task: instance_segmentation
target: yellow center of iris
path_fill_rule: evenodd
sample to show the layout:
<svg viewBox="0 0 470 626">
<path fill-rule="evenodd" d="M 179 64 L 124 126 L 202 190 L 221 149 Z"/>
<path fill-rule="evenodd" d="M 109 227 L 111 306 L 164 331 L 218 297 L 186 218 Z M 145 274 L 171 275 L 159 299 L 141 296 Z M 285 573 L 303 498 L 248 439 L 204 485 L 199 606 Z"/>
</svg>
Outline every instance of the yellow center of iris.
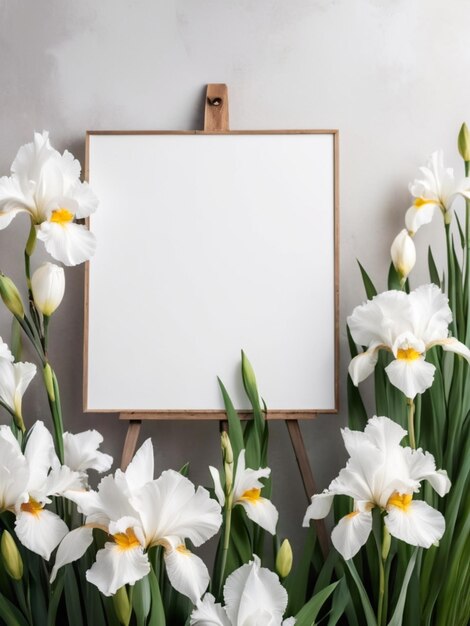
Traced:
<svg viewBox="0 0 470 626">
<path fill-rule="evenodd" d="M 247 500 L 253 504 L 257 503 L 260 499 L 260 497 L 261 489 L 257 488 L 253 488 L 246 491 L 242 494 L 241 499 Z"/>
<path fill-rule="evenodd" d="M 30 497 L 29 501 L 25 503 L 21 504 L 21 511 L 26 512 L 38 517 L 43 508 L 43 505 L 38 502 L 34 499 Z"/>
<path fill-rule="evenodd" d="M 420 197 L 419 197 L 415 199 L 413 204 L 415 208 L 419 209 L 428 204 L 436 202 L 432 200 Z"/>
<path fill-rule="evenodd" d="M 140 543 L 135 534 L 132 528 L 128 528 L 125 533 L 118 533 L 112 536 L 115 542 L 120 550 L 125 551 L 140 546 Z"/>
<path fill-rule="evenodd" d="M 73 220 L 74 215 L 68 210 L 64 208 L 62 208 L 53 211 L 50 220 L 51 222 L 56 223 L 63 226 L 69 223 Z"/>
<path fill-rule="evenodd" d="M 401 360 L 413 361 L 420 358 L 421 357 L 421 353 L 412 348 L 409 348 L 405 349 L 398 349 L 397 354 L 397 358 Z"/>
<path fill-rule="evenodd" d="M 190 550 L 188 550 L 184 544 L 181 544 L 176 547 L 176 550 L 183 555 L 188 556 L 192 555 L 191 554 Z"/>
<path fill-rule="evenodd" d="M 394 492 L 389 499 L 387 503 L 387 507 L 390 506 L 394 506 L 406 512 L 409 508 L 411 504 L 412 500 L 412 494 L 399 494 L 398 492 Z"/>
</svg>

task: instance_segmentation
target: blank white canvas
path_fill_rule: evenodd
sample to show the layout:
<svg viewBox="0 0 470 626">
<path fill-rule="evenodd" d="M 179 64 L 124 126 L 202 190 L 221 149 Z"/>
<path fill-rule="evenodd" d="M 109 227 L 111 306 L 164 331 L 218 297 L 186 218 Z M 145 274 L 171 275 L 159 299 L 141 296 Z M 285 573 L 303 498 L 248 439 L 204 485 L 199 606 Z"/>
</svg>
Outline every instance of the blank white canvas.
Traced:
<svg viewBox="0 0 470 626">
<path fill-rule="evenodd" d="M 99 210 L 91 217 L 90 227 L 98 239 L 97 251 L 89 266 L 88 370 L 86 410 L 207 410 L 223 408 L 216 376 L 221 376 L 237 408 L 249 408 L 240 382 L 240 349 L 244 350 L 255 368 L 259 389 L 270 410 L 335 410 L 334 182 L 334 134 L 211 135 L 89 135 L 89 182 L 100 201 Z"/>
</svg>

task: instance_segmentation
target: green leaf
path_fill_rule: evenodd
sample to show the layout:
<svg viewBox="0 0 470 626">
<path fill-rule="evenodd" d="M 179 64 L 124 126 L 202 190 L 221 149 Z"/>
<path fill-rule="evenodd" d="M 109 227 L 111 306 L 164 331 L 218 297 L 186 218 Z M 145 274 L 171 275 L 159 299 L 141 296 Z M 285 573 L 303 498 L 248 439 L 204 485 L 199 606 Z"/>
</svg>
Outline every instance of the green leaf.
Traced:
<svg viewBox="0 0 470 626">
<path fill-rule="evenodd" d="M 242 428 L 240 419 L 236 411 L 229 395 L 222 381 L 218 378 L 219 387 L 221 391 L 228 420 L 229 428 L 229 435 L 234 455 L 234 459 L 237 460 L 241 450 L 244 449 L 243 429 Z"/>
<path fill-rule="evenodd" d="M 437 268 L 433 256 L 431 247 L 429 245 L 428 250 L 428 263 L 430 278 L 431 282 L 438 286 L 440 289 L 441 285 L 441 282 Z"/>
<path fill-rule="evenodd" d="M 289 600 L 287 614 L 292 615 L 298 612 L 305 603 L 307 598 L 307 590 L 309 579 L 309 574 L 311 567 L 311 558 L 317 539 L 315 529 L 313 526 L 308 529 L 306 540 L 300 558 L 299 562 L 295 564 L 294 570 L 287 579 L 285 584 Z"/>
<path fill-rule="evenodd" d="M 388 278 L 388 290 L 401 290 L 401 278 L 399 274 L 391 262 L 389 269 Z"/>
<path fill-rule="evenodd" d="M 314 626 L 317 617 L 324 604 L 337 587 L 339 581 L 338 581 L 331 584 L 313 596 L 301 610 L 295 615 L 296 623 L 295 621 L 296 626 Z"/>
<path fill-rule="evenodd" d="M 28 626 L 28 623 L 19 610 L 2 594 L 0 594 L 0 613 L 1 619 L 3 619 L 8 626 Z"/>
<path fill-rule="evenodd" d="M 51 586 L 51 593 L 48 611 L 47 616 L 47 626 L 55 626 L 56 622 L 56 617 L 60 601 L 62 596 L 65 580 L 66 568 L 61 568 L 58 573 L 56 578 L 54 582 Z"/>
<path fill-rule="evenodd" d="M 165 626 L 166 622 L 165 614 L 158 581 L 152 568 L 148 576 L 151 598 L 151 609 L 148 622 L 148 626 Z"/>
<path fill-rule="evenodd" d="M 460 244 L 463 251 L 465 248 L 465 236 L 457 211 L 454 212 L 458 228 L 460 240 Z"/>
<path fill-rule="evenodd" d="M 355 583 L 360 596 L 361 602 L 366 620 L 367 626 L 377 626 L 377 622 L 368 595 L 366 591 L 352 559 L 350 559 L 345 561 L 346 564 Z"/>
<path fill-rule="evenodd" d="M 72 565 L 67 565 L 65 574 L 65 600 L 69 626 L 83 626 L 83 619 L 79 593 L 79 588 L 73 567 Z"/>
<path fill-rule="evenodd" d="M 136 616 L 137 626 L 145 626 L 146 619 L 150 612 L 151 604 L 151 595 L 149 579 L 147 575 L 146 577 L 136 582 L 134 588 L 132 599 L 132 603 Z"/>
<path fill-rule="evenodd" d="M 377 294 L 377 290 L 369 277 L 367 273 L 359 261 L 357 261 L 361 272 L 363 282 L 367 297 L 369 300 L 373 298 Z"/>
<path fill-rule="evenodd" d="M 402 621 L 408 587 L 418 554 L 418 548 L 415 548 L 408 564 L 407 570 L 406 570 L 401 589 L 395 609 L 395 610 L 389 623 L 388 622 L 388 626 L 402 626 Z"/>
<path fill-rule="evenodd" d="M 344 613 L 347 605 L 351 600 L 346 580 L 344 577 L 339 581 L 339 586 L 335 589 L 332 600 L 332 610 L 330 614 L 328 622 L 328 626 L 336 626 L 341 617 Z"/>
<path fill-rule="evenodd" d="M 180 468 L 179 472 L 182 476 L 187 477 L 189 474 L 190 464 L 191 463 L 187 462 Z"/>
</svg>

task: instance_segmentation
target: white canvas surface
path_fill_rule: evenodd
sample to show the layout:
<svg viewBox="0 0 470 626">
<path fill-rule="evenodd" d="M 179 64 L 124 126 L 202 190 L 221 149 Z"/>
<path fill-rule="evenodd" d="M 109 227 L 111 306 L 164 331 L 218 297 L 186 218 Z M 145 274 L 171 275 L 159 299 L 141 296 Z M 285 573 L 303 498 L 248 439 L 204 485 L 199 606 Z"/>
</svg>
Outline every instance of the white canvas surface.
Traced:
<svg viewBox="0 0 470 626">
<path fill-rule="evenodd" d="M 98 248 L 89 268 L 89 290 L 87 410 L 199 410 L 223 408 L 216 377 L 223 379 L 237 408 L 248 408 L 239 377 L 240 351 L 243 347 L 256 371 L 260 391 L 271 410 L 330 410 L 335 408 L 334 333 L 334 138 L 332 134 L 235 135 L 90 135 L 89 180 L 101 203 L 98 212 L 91 217 L 90 227 L 98 239 Z"/>
</svg>

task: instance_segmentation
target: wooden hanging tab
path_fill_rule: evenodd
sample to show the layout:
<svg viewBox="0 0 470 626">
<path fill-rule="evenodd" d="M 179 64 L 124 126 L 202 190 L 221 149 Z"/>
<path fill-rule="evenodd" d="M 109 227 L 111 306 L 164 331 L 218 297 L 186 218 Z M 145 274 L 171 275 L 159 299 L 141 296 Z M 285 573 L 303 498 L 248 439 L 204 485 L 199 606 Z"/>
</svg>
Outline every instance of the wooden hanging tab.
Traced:
<svg viewBox="0 0 470 626">
<path fill-rule="evenodd" d="M 229 116 L 228 89 L 226 84 L 208 84 L 206 94 L 204 124 L 204 131 L 229 131 Z"/>
</svg>

